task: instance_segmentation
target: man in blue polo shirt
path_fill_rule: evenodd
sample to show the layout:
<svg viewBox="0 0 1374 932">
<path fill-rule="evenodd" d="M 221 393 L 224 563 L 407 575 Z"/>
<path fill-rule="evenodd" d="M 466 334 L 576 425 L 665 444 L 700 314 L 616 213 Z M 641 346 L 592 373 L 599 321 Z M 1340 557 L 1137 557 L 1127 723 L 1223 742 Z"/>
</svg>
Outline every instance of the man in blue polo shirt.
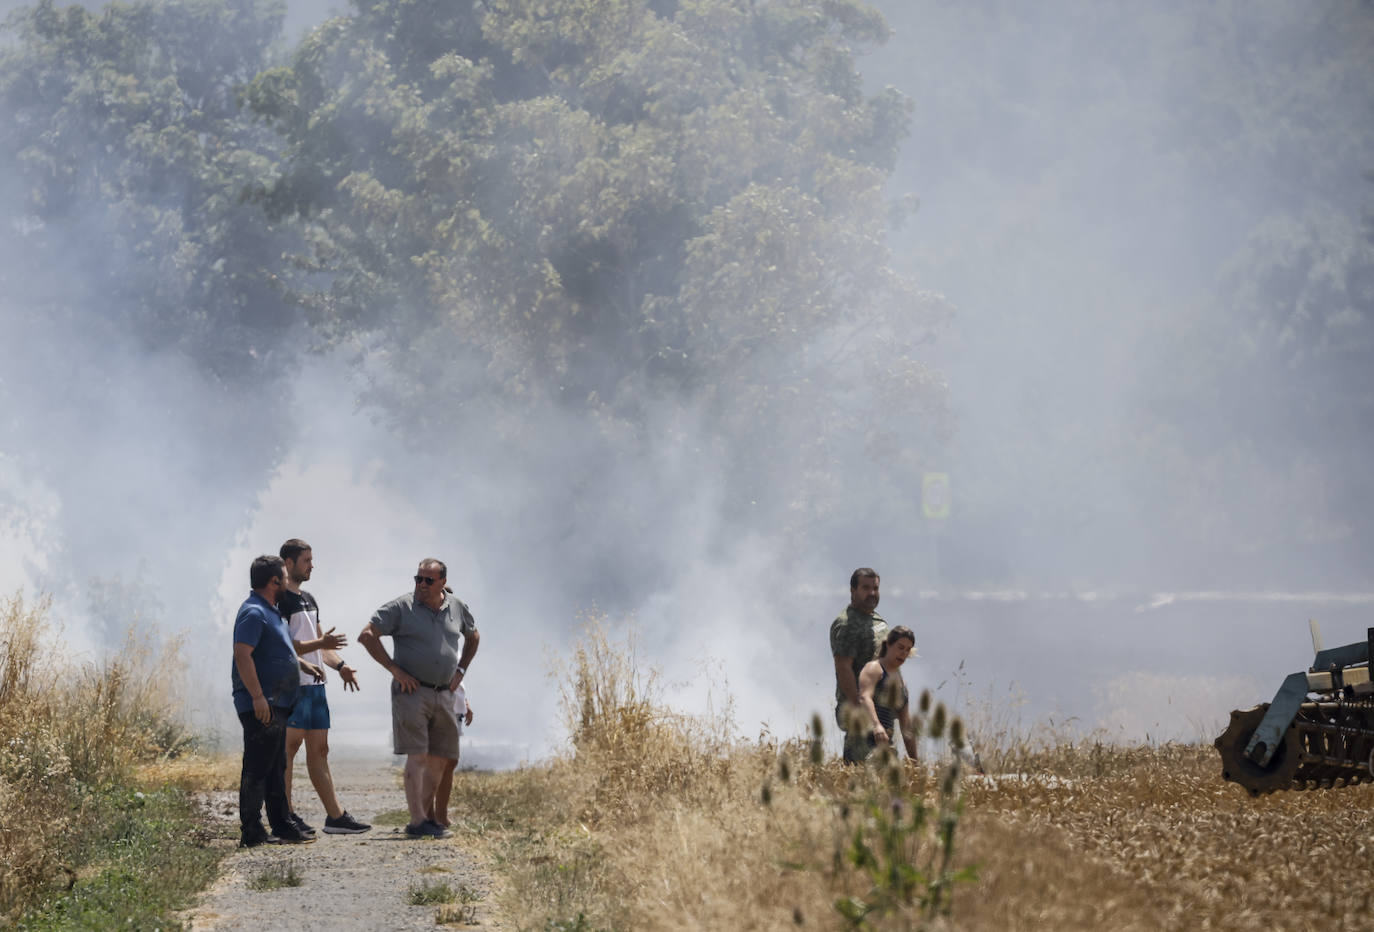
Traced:
<svg viewBox="0 0 1374 932">
<path fill-rule="evenodd" d="M 284 780 L 286 724 L 297 699 L 300 670 L 322 678 L 318 668 L 298 658 L 287 627 L 275 606 L 284 582 L 284 561 L 278 556 L 266 555 L 255 558 L 250 569 L 251 593 L 239 609 L 234 625 L 233 663 L 231 671 L 234 705 L 243 728 L 244 745 L 240 787 L 241 848 L 268 843 L 303 843 L 314 841 L 291 824 Z M 264 803 L 272 831 L 270 835 L 260 821 Z"/>
</svg>

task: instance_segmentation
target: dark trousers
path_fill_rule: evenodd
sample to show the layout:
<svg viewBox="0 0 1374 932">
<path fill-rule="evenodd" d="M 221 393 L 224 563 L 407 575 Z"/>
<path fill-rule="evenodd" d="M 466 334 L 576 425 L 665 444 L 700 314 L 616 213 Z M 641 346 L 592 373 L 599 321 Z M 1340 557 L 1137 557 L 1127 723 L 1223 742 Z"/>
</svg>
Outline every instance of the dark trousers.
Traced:
<svg viewBox="0 0 1374 932">
<path fill-rule="evenodd" d="M 274 834 L 288 829 L 288 807 L 285 786 L 286 748 L 286 728 L 291 709 L 272 707 L 272 722 L 264 726 L 251 711 L 238 714 L 245 733 L 239 796 L 241 826 L 245 836 L 262 831 L 261 818 L 264 801 L 268 820 Z"/>
</svg>

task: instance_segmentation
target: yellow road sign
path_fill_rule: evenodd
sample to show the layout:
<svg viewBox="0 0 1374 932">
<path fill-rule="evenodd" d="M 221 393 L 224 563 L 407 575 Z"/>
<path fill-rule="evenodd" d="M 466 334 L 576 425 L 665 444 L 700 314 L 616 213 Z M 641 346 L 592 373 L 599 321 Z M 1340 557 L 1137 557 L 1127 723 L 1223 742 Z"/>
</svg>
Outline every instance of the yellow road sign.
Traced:
<svg viewBox="0 0 1374 932">
<path fill-rule="evenodd" d="M 951 505 L 950 481 L 948 474 L 939 472 L 929 472 L 924 475 L 922 485 L 922 507 L 924 516 L 928 519 L 942 520 L 949 517 Z"/>
</svg>

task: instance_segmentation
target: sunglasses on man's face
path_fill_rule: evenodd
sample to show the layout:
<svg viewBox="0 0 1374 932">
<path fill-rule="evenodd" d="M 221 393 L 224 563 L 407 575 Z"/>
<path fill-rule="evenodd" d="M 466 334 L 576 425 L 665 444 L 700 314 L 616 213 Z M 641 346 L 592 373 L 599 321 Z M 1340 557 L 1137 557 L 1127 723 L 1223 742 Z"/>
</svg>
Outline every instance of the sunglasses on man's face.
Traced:
<svg viewBox="0 0 1374 932">
<path fill-rule="evenodd" d="M 431 585 L 436 582 L 436 578 L 431 576 L 414 575 L 414 583 L 419 584 Z"/>
</svg>

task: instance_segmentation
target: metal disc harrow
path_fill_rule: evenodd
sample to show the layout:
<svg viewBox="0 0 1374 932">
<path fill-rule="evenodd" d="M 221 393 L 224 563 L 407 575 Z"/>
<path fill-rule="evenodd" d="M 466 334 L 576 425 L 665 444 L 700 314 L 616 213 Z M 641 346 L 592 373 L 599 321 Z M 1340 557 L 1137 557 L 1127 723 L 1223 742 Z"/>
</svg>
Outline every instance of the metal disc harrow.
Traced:
<svg viewBox="0 0 1374 932">
<path fill-rule="evenodd" d="M 1371 754 L 1374 750 L 1374 701 L 1362 699 L 1304 702 L 1266 763 L 1259 763 L 1246 749 L 1269 708 L 1269 703 L 1232 712 L 1228 728 L 1213 742 L 1222 757 L 1222 778 L 1240 784 L 1253 796 L 1284 790 L 1327 789 L 1374 781 L 1371 771 Z"/>
</svg>

